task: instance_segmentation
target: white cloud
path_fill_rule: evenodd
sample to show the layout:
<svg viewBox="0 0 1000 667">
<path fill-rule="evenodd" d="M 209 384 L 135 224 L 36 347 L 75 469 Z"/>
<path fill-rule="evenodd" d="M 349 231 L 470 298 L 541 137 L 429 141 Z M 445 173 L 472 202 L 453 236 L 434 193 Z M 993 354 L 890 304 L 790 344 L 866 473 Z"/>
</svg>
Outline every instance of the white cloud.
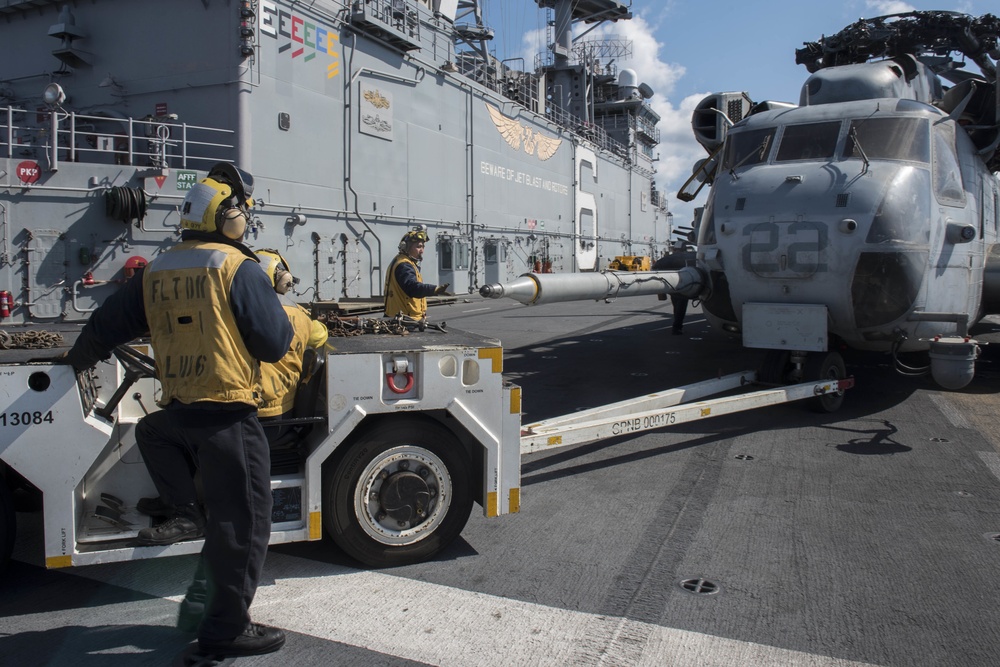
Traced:
<svg viewBox="0 0 1000 667">
<path fill-rule="evenodd" d="M 685 74 L 686 70 L 682 65 L 662 61 L 659 56 L 662 45 L 655 38 L 653 29 L 642 16 L 635 16 L 632 20 L 605 24 L 588 35 L 585 39 L 596 39 L 615 38 L 630 42 L 632 46 L 632 54 L 628 59 L 629 65 L 639 73 L 641 80 L 651 86 L 655 92 L 666 95 L 672 92 L 678 80 Z M 624 66 L 621 58 L 616 64 L 620 69 Z"/>
<path fill-rule="evenodd" d="M 905 2 L 898 0 L 866 0 L 865 6 L 874 11 L 873 16 L 878 16 L 901 13 L 910 12 L 915 11 L 915 7 Z"/>
<path fill-rule="evenodd" d="M 544 30 L 527 30 L 522 37 L 522 43 L 520 57 L 524 58 L 525 64 L 524 69 L 528 71 L 534 71 L 534 60 L 537 55 L 546 51 L 547 47 L 546 43 L 546 34 Z M 516 65 L 513 65 L 517 69 Z"/>
<path fill-rule="evenodd" d="M 656 150 L 659 156 L 656 166 L 657 172 L 655 179 L 657 189 L 667 195 L 668 209 L 673 213 L 675 224 L 686 225 L 693 219 L 693 209 L 702 204 L 708 191 L 706 186 L 694 202 L 686 203 L 676 199 L 676 193 L 691 174 L 695 161 L 707 157 L 707 153 L 695 139 L 691 128 L 691 119 L 695 106 L 709 93 L 689 95 L 676 105 L 668 98 L 687 71 L 683 65 L 662 61 L 660 54 L 662 45 L 655 39 L 653 26 L 642 16 L 636 16 L 630 21 L 605 24 L 587 36 L 593 39 L 615 38 L 631 41 L 633 54 L 625 61 L 616 61 L 619 71 L 627 66 L 639 73 L 640 81 L 649 85 L 655 92 L 649 103 L 659 117 L 660 143 Z"/>
</svg>

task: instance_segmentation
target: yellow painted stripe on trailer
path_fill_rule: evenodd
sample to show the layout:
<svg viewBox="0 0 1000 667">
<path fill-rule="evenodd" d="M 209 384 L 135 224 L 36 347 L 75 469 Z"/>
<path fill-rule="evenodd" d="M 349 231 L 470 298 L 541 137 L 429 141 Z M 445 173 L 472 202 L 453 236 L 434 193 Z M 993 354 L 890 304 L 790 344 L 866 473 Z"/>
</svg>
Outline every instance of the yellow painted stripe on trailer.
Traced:
<svg viewBox="0 0 1000 667">
<path fill-rule="evenodd" d="M 492 373 L 498 373 L 502 372 L 502 368 L 503 352 L 502 348 L 495 347 L 493 348 L 480 348 L 478 352 L 480 359 L 490 359 L 492 362 Z"/>
<path fill-rule="evenodd" d="M 521 391 L 520 387 L 512 387 L 510 393 L 510 414 L 520 414 L 521 410 Z"/>
<path fill-rule="evenodd" d="M 309 540 L 318 540 L 322 538 L 322 525 L 321 512 L 318 511 L 309 513 Z"/>
<path fill-rule="evenodd" d="M 73 566 L 72 559 L 72 555 L 64 555 L 62 556 L 50 557 L 46 558 L 46 568 L 53 569 L 69 567 Z"/>
<path fill-rule="evenodd" d="M 498 516 L 498 497 L 497 492 L 489 492 L 487 498 L 486 517 L 494 517 Z"/>
</svg>

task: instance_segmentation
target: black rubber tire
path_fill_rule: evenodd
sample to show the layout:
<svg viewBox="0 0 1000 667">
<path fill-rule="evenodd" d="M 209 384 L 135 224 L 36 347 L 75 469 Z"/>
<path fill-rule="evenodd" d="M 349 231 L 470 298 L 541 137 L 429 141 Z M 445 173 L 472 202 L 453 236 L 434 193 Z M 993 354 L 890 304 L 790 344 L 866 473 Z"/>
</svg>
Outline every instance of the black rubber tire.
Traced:
<svg viewBox="0 0 1000 667">
<path fill-rule="evenodd" d="M 13 498 L 7 482 L 0 473 L 0 572 L 2 572 L 9 561 L 13 548 L 16 535 L 16 517 Z"/>
<path fill-rule="evenodd" d="M 787 384 L 788 371 L 790 367 L 790 353 L 786 350 L 768 350 L 766 353 L 758 374 L 758 380 L 764 384 L 777 385 Z"/>
<path fill-rule="evenodd" d="M 842 379 L 846 377 L 846 368 L 842 356 L 836 350 L 823 353 L 810 353 L 807 357 L 803 370 L 803 382 L 817 380 Z M 822 395 L 808 401 L 814 411 L 824 413 L 834 413 L 842 406 L 845 394 L 841 391 Z"/>
<path fill-rule="evenodd" d="M 433 557 L 459 536 L 468 520 L 472 505 L 471 480 L 476 479 L 467 452 L 451 432 L 435 421 L 422 419 L 394 419 L 377 425 L 364 433 L 346 449 L 324 476 L 323 507 L 324 526 L 337 545 L 351 557 L 370 567 L 388 567 L 417 563 Z M 429 503 L 426 519 L 394 534 L 394 520 L 386 517 L 379 519 L 375 506 L 384 507 L 371 496 L 378 494 L 385 482 L 376 479 L 380 470 L 394 469 L 392 477 L 404 471 L 392 457 L 407 460 L 407 466 L 430 471 L 424 481 L 437 489 L 435 501 Z"/>
</svg>

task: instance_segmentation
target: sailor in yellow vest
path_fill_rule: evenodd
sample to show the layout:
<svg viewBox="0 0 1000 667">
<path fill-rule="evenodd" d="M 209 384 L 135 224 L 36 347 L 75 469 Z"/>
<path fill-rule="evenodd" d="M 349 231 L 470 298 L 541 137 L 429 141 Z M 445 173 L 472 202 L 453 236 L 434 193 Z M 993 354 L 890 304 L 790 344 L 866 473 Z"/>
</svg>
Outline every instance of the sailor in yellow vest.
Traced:
<svg viewBox="0 0 1000 667">
<path fill-rule="evenodd" d="M 425 318 L 427 308 L 426 297 L 434 295 L 451 295 L 446 291 L 450 284 L 436 285 L 423 283 L 419 270 L 419 263 L 423 257 L 425 245 L 429 238 L 426 232 L 418 229 L 405 233 L 399 245 L 399 254 L 392 260 L 386 275 L 384 316 L 393 317 L 400 313 L 416 319 Z"/>
<path fill-rule="evenodd" d="M 268 249 L 255 252 L 262 268 L 272 283 L 293 328 L 293 338 L 287 353 L 278 362 L 261 364 L 263 395 L 263 404 L 257 412 L 267 433 L 269 428 L 267 420 L 290 415 L 293 409 L 296 391 L 303 369 L 303 358 L 307 348 L 321 349 L 326 343 L 329 335 L 326 325 L 312 318 L 307 310 L 295 302 L 287 295 L 296 280 L 290 272 L 287 261 L 275 250 Z"/>
<path fill-rule="evenodd" d="M 285 642 L 283 630 L 251 622 L 249 612 L 263 568 L 271 527 L 270 453 L 256 412 L 261 399 L 260 362 L 277 362 L 286 354 L 293 336 L 291 324 L 255 255 L 242 243 L 252 202 L 253 176 L 227 163 L 218 163 L 188 193 L 181 206 L 181 243 L 156 257 L 95 310 L 65 359 L 79 371 L 109 357 L 111 349 L 149 332 L 162 392 L 159 404 L 163 409 L 146 415 L 136 426 L 136 440 L 153 482 L 172 516 L 164 523 L 138 531 L 139 545 L 166 545 L 203 535 L 205 539 L 195 580 L 181 606 L 177 627 L 197 632 L 200 652 L 215 656 L 242 656 L 276 652 Z M 194 478 L 195 469 L 203 479 L 205 514 L 200 508 Z"/>
<path fill-rule="evenodd" d="M 286 429 L 270 425 L 271 421 L 292 416 L 296 392 L 302 374 L 304 353 L 309 348 L 322 348 L 328 340 L 328 330 L 325 324 L 312 319 L 306 309 L 294 302 L 287 294 L 293 284 L 299 282 L 289 271 L 287 262 L 277 250 L 266 249 L 255 252 L 261 266 L 274 288 L 293 328 L 293 339 L 286 354 L 277 362 L 260 364 L 262 390 L 261 395 L 262 403 L 257 413 L 268 441 L 272 443 L 284 433 Z M 141 513 L 156 517 L 169 518 L 174 508 L 158 497 L 154 498 L 140 498 L 137 508 Z"/>
</svg>

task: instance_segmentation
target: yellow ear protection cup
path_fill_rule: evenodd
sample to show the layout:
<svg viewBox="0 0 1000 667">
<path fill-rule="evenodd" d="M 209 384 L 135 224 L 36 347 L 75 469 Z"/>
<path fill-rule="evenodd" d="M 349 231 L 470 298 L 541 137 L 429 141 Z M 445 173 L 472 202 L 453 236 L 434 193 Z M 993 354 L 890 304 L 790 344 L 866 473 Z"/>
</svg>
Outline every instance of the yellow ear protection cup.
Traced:
<svg viewBox="0 0 1000 667">
<path fill-rule="evenodd" d="M 227 238 L 233 240 L 241 240 L 245 234 L 249 215 L 248 207 L 252 205 L 252 200 L 242 200 L 234 187 L 224 182 L 215 181 L 226 194 L 224 199 L 219 204 L 216 222 L 216 230 Z M 215 180 L 209 178 L 205 180 Z"/>
<path fill-rule="evenodd" d="M 298 282 L 298 279 L 294 278 L 288 269 L 288 263 L 276 250 L 270 249 L 265 249 L 256 252 L 262 268 L 271 280 L 273 286 L 278 294 L 285 294 L 290 290 L 292 285 Z"/>
<path fill-rule="evenodd" d="M 232 207 L 225 209 L 220 209 L 219 213 L 220 219 L 217 225 L 218 231 L 224 236 L 232 240 L 238 240 L 242 239 L 245 233 L 247 225 L 247 213 L 245 209 L 241 207 Z"/>
<path fill-rule="evenodd" d="M 288 271 L 280 269 L 280 267 L 275 270 L 274 284 L 275 290 L 278 294 L 287 294 L 293 283 L 293 277 Z"/>
</svg>

